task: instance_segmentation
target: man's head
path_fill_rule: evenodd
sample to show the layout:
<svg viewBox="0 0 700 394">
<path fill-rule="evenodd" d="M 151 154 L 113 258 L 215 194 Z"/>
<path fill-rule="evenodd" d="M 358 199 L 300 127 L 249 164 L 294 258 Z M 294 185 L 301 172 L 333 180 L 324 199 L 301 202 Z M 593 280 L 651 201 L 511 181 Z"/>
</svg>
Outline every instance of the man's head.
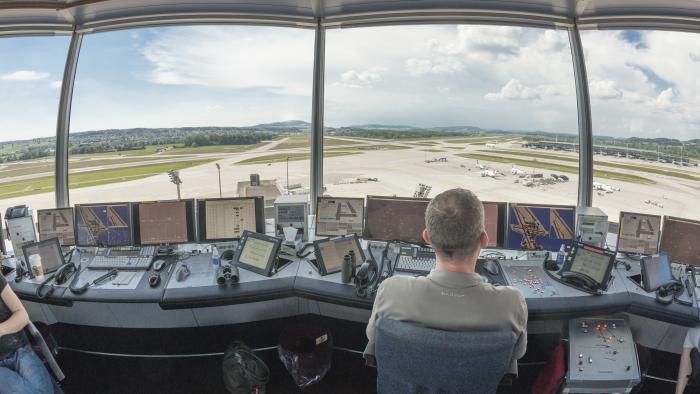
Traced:
<svg viewBox="0 0 700 394">
<path fill-rule="evenodd" d="M 426 242 L 430 243 L 438 254 L 450 260 L 459 260 L 474 255 L 480 247 L 488 244 L 488 237 L 484 229 L 484 212 L 482 203 L 474 193 L 466 189 L 456 188 L 441 193 L 432 199 L 427 208 L 425 216 L 426 228 L 423 235 Z"/>
</svg>

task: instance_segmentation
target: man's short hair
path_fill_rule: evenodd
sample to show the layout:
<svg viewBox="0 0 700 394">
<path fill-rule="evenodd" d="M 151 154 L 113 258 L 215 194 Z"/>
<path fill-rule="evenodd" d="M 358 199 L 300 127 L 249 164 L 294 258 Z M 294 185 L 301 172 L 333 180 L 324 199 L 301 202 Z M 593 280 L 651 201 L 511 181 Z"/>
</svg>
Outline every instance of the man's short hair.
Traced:
<svg viewBox="0 0 700 394">
<path fill-rule="evenodd" d="M 437 252 L 445 255 L 450 258 L 467 256 L 475 252 L 480 247 L 480 237 L 484 230 L 484 213 L 483 204 L 473 192 L 462 188 L 456 188 L 440 193 L 430 201 L 425 214 L 426 227 L 433 247 Z"/>
</svg>

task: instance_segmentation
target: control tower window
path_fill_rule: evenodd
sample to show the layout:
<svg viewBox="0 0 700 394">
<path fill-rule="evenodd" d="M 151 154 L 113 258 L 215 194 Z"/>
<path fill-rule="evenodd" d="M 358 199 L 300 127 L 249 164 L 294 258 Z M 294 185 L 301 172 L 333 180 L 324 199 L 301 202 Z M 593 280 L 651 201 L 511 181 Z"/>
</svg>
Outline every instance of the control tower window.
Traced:
<svg viewBox="0 0 700 394">
<path fill-rule="evenodd" d="M 700 38 L 697 34 L 665 31 L 608 30 L 604 31 L 582 31 L 581 36 L 585 54 L 592 110 L 595 174 L 594 178 L 593 205 L 601 208 L 612 218 L 617 218 L 622 211 L 700 219 L 697 191 L 700 186 L 700 146 L 697 139 L 700 129 L 700 118 L 696 112 L 700 101 L 700 76 L 695 72 L 700 60 Z M 606 176 L 610 172 L 623 174 L 614 177 Z"/>
<path fill-rule="evenodd" d="M 565 31 L 517 27 L 460 25 L 422 25 L 329 29 L 326 34 L 324 173 L 325 195 L 336 197 L 361 197 L 372 195 L 430 198 L 442 191 L 459 186 L 471 189 L 483 200 L 568 205 L 576 204 L 578 181 L 578 129 L 574 78 L 569 40 Z"/>
<path fill-rule="evenodd" d="M 64 36 L 53 37 L 18 37 L 0 38 L 0 212 L 4 213 L 7 207 L 26 204 L 35 210 L 55 207 L 55 173 L 56 124 L 63 73 L 70 37 Z"/>
<path fill-rule="evenodd" d="M 125 30 L 84 35 L 77 69 L 71 119 L 69 184 L 71 203 L 174 200 L 179 195 L 167 172 L 174 169 L 181 181 L 180 192 L 182 200 L 262 195 L 271 202 L 289 186 L 295 192 L 309 190 L 309 142 L 310 130 L 314 32 L 310 29 L 252 26 L 177 26 Z M 289 178 L 287 178 L 287 157 L 289 157 Z"/>
</svg>

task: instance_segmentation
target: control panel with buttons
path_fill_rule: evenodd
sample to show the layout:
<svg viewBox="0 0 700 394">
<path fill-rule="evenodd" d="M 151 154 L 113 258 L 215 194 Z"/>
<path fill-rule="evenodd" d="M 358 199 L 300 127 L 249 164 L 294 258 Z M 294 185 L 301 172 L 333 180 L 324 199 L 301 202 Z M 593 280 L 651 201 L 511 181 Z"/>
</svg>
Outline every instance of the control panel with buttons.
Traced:
<svg viewBox="0 0 700 394">
<path fill-rule="evenodd" d="M 640 374 L 637 353 L 628 320 L 620 315 L 615 317 L 574 319 L 569 321 L 569 365 L 564 393 L 608 393 L 612 392 L 627 393 L 631 392 L 632 388 L 640 382 Z"/>
</svg>

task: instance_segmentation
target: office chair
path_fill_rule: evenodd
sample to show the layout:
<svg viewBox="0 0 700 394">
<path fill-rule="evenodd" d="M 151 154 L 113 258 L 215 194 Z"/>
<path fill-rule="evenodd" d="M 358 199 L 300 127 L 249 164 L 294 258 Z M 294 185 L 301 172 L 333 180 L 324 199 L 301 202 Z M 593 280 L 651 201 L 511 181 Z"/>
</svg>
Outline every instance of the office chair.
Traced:
<svg viewBox="0 0 700 394">
<path fill-rule="evenodd" d="M 55 354 L 49 347 L 43 336 L 36 326 L 30 321 L 23 331 L 26 343 L 29 343 L 37 354 L 44 362 L 53 376 L 54 388 L 54 393 L 64 393 L 58 383 L 64 380 L 65 376 L 55 359 Z"/>
<path fill-rule="evenodd" d="M 481 332 L 452 332 L 423 327 L 412 323 L 381 318 L 377 323 L 377 333 L 375 349 L 378 375 L 377 386 L 379 393 L 442 393 L 446 392 L 483 394 L 496 392 L 499 383 L 508 371 L 516 339 L 514 334 L 506 331 Z"/>
</svg>

